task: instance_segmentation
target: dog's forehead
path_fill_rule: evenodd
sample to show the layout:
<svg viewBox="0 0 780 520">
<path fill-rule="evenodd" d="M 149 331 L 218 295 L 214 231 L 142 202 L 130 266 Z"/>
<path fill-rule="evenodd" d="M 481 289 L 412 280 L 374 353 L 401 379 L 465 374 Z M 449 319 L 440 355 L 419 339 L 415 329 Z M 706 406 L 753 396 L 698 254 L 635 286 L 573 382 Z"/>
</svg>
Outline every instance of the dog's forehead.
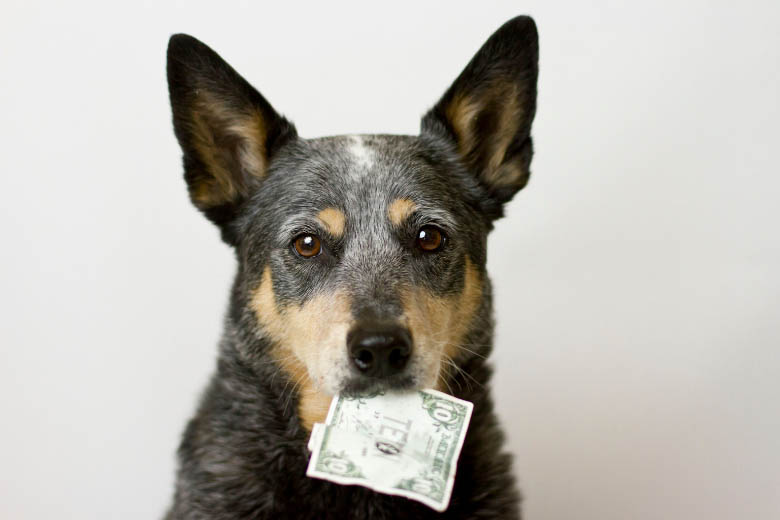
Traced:
<svg viewBox="0 0 780 520">
<path fill-rule="evenodd" d="M 383 188 L 396 194 L 404 193 L 411 194 L 419 187 L 419 183 L 434 174 L 423 158 L 423 151 L 416 137 L 410 136 L 368 135 L 347 135 L 315 139 L 308 142 L 313 152 L 310 157 L 310 165 L 326 174 L 336 189 L 346 192 L 353 191 L 368 187 Z"/>
<path fill-rule="evenodd" d="M 457 201 L 457 194 L 435 166 L 417 137 L 388 135 L 346 135 L 307 140 L 283 161 L 280 176 L 285 178 L 285 197 L 290 198 L 290 187 L 295 194 L 296 202 L 291 208 L 305 208 L 310 212 L 334 209 L 329 214 L 339 219 L 336 209 L 352 220 L 383 218 L 387 220 L 410 214 L 415 209 L 428 212 L 447 219 L 449 206 Z"/>
</svg>

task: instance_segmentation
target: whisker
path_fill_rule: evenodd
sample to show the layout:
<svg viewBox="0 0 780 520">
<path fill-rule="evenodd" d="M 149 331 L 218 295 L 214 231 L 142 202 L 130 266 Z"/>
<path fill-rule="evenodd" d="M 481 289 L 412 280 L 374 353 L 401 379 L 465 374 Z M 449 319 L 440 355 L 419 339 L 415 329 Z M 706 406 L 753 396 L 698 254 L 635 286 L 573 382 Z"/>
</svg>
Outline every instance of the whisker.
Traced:
<svg viewBox="0 0 780 520">
<path fill-rule="evenodd" d="M 442 371 L 440 371 L 437 379 L 440 379 L 447 387 L 451 395 L 455 393 L 452 388 L 448 382 L 446 378 L 443 377 Z"/>
<path fill-rule="evenodd" d="M 299 378 L 295 383 L 288 394 L 286 401 L 285 399 L 285 404 L 283 414 L 286 415 L 288 407 L 296 390 L 300 384 L 304 381 L 304 377 Z"/>
<path fill-rule="evenodd" d="M 486 356 L 482 355 L 475 351 L 463 346 L 462 344 L 449 344 L 446 346 L 452 346 L 470 353 L 478 357 L 483 359 L 487 359 Z M 477 347 L 477 348 L 481 347 L 485 347 L 489 345 L 482 345 L 468 344 L 471 346 Z"/>
<path fill-rule="evenodd" d="M 449 356 L 444 355 L 446 359 L 442 359 L 442 361 L 447 364 L 446 365 L 447 367 L 451 367 L 457 370 L 461 370 L 460 369 L 449 357 Z M 454 378 L 451 379 L 454 381 L 458 384 L 459 390 L 463 391 L 463 388 L 459 380 Z M 447 376 L 451 376 L 454 374 L 448 373 Z M 447 369 L 447 372 L 449 372 L 449 369 Z"/>
<path fill-rule="evenodd" d="M 456 369 L 460 373 L 468 379 L 464 381 L 468 384 L 469 390 L 471 390 L 471 384 L 469 380 L 475 383 L 480 387 L 484 387 L 484 385 L 477 380 L 470 374 L 457 365 L 451 357 L 444 355 L 448 359 L 444 360 L 451 366 Z"/>
</svg>

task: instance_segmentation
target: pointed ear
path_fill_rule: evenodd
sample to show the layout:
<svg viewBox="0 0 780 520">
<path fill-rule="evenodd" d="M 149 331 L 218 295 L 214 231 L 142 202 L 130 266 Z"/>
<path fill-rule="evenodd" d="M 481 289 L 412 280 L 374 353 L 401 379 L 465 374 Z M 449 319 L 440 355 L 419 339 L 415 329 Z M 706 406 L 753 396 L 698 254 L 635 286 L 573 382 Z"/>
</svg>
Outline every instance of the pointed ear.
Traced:
<svg viewBox="0 0 780 520">
<path fill-rule="evenodd" d="M 238 207 L 259 185 L 266 174 L 268 165 L 273 153 L 283 144 L 297 135 L 294 126 L 275 112 L 269 103 L 245 80 L 210 48 L 193 37 L 178 33 L 170 38 L 167 55 L 167 73 L 175 134 L 183 151 L 185 176 L 192 202 L 212 220 L 225 230 L 225 226 L 233 217 Z"/>
<path fill-rule="evenodd" d="M 490 197 L 501 203 L 509 201 L 527 183 L 533 150 L 530 132 L 536 105 L 536 87 L 538 71 L 538 38 L 535 23 L 530 17 L 520 16 L 507 22 L 492 35 L 477 53 L 437 104 L 422 118 L 421 133 L 447 139 L 453 144 L 466 168 L 475 175 Z"/>
</svg>

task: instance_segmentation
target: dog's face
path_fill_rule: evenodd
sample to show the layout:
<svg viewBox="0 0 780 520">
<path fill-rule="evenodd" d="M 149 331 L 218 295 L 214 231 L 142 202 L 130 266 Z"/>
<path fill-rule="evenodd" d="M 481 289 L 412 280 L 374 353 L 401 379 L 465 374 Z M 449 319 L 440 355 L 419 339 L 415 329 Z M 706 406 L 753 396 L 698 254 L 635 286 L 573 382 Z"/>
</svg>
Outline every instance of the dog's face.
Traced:
<svg viewBox="0 0 780 520">
<path fill-rule="evenodd" d="M 293 372 L 304 372 L 318 388 L 329 394 L 346 391 L 370 391 L 378 386 L 401 388 L 431 387 L 437 385 L 442 365 L 455 356 L 458 344 L 481 303 L 485 236 L 488 224 L 479 211 L 464 200 L 463 187 L 452 181 L 451 172 L 437 162 L 436 149 L 414 137 L 350 136 L 291 142 L 270 168 L 264 187 L 249 202 L 239 220 L 240 251 L 252 274 L 250 305 L 261 330 L 277 344 L 277 358 Z"/>
<path fill-rule="evenodd" d="M 535 109 L 537 38 L 532 20 L 518 17 L 504 25 L 487 42 L 424 120 L 420 136 L 344 136 L 307 140 L 299 138 L 292 124 L 276 113 L 264 98 L 204 44 L 182 34 L 171 38 L 168 71 L 175 130 L 184 153 L 185 176 L 193 203 L 221 228 L 224 239 L 236 248 L 239 265 L 238 282 L 239 320 L 269 348 L 241 352 L 248 363 L 260 366 L 271 361 L 299 387 L 302 421 L 307 427 L 321 416 L 332 394 L 441 386 L 446 369 L 477 348 L 463 343 L 468 332 L 487 318 L 485 263 L 486 237 L 502 207 L 527 182 L 532 151 L 530 129 Z"/>
</svg>

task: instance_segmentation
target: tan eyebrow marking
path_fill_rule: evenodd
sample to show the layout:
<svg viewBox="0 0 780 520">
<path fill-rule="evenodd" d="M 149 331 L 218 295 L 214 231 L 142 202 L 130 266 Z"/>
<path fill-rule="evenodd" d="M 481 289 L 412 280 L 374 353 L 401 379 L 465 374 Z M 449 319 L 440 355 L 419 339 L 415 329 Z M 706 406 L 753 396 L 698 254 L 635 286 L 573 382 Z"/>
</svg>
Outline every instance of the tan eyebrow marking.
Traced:
<svg viewBox="0 0 780 520">
<path fill-rule="evenodd" d="M 388 217 L 394 226 L 400 226 L 418 207 L 416 203 L 406 198 L 397 198 L 388 206 Z"/>
<path fill-rule="evenodd" d="M 346 221 L 346 216 L 340 209 L 333 207 L 329 207 L 320 211 L 317 216 L 324 226 L 327 232 L 339 239 L 344 233 Z"/>
</svg>

